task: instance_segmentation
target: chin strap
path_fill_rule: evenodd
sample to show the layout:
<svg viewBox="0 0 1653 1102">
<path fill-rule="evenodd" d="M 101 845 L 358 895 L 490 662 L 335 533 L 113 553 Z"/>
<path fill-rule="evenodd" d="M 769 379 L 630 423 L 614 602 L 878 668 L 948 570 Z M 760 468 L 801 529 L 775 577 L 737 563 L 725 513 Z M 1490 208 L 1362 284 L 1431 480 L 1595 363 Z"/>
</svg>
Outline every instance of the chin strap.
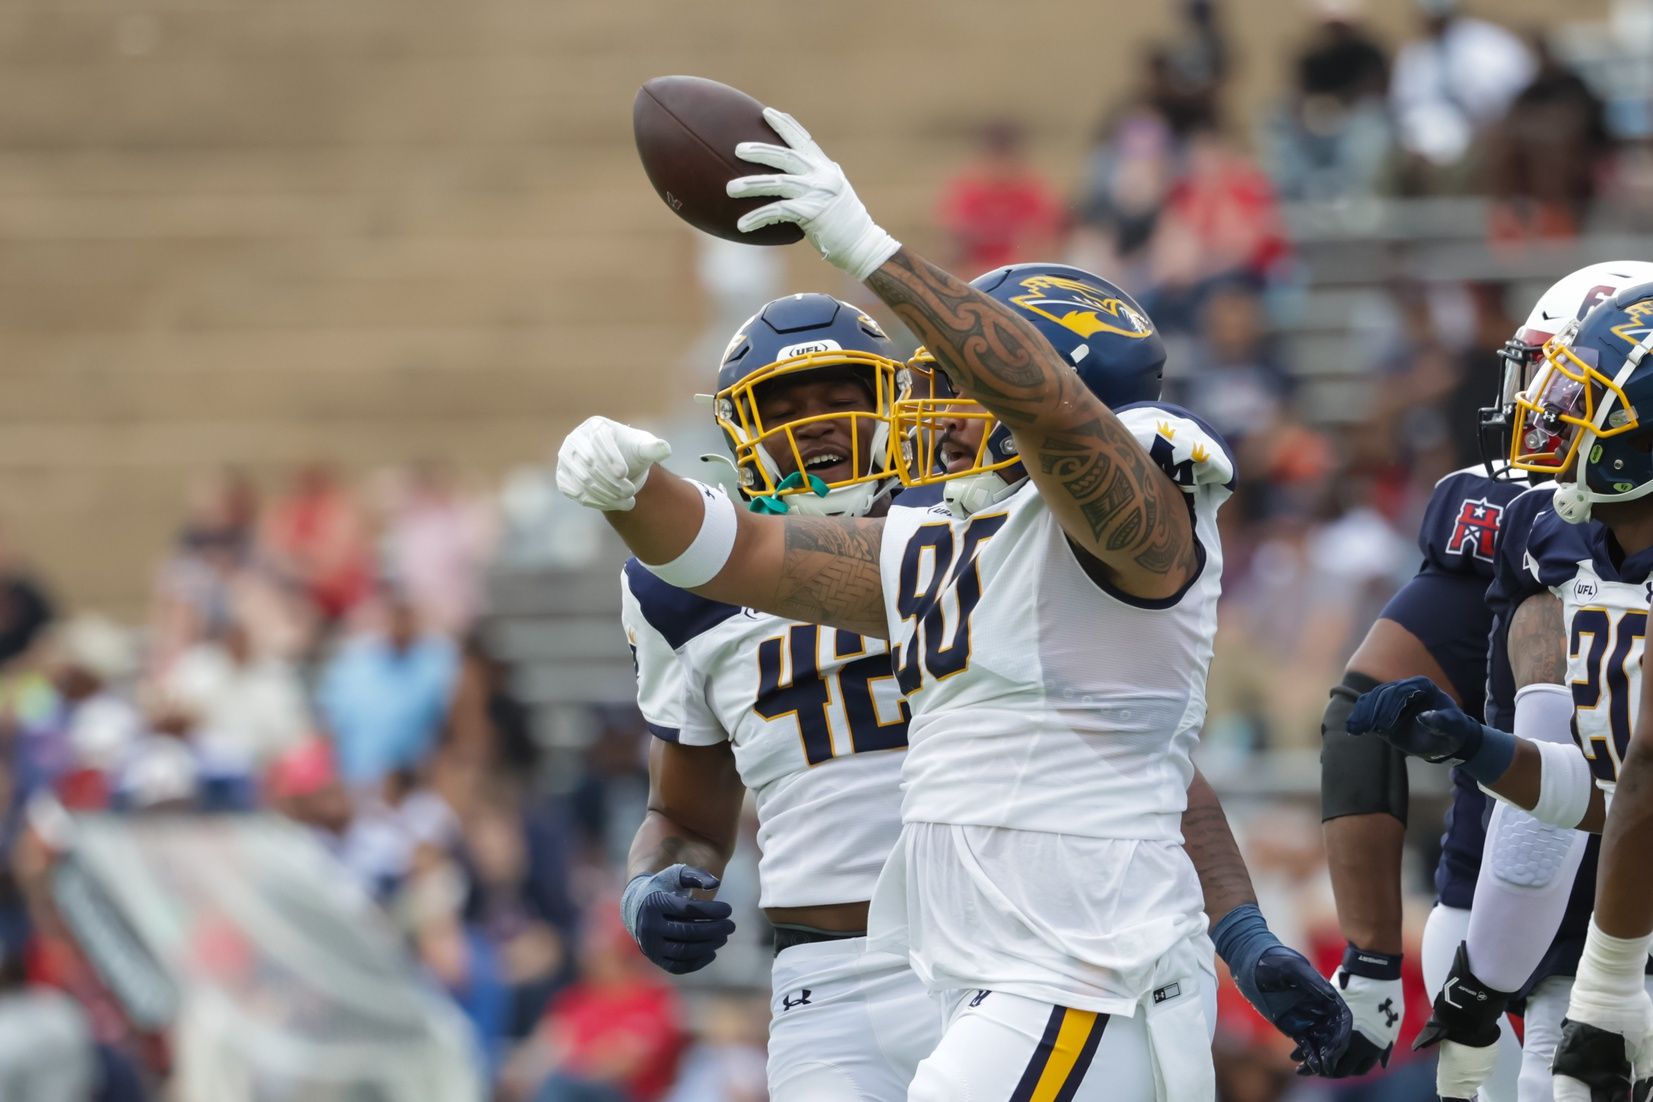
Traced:
<svg viewBox="0 0 1653 1102">
<path fill-rule="evenodd" d="M 790 511 L 790 506 L 780 495 L 785 491 L 804 487 L 807 478 L 808 489 L 822 499 L 830 493 L 827 484 L 816 476 L 795 471 L 783 478 L 777 486 L 773 494 L 753 498 L 748 505 L 749 510 L 756 513 L 780 515 Z"/>
</svg>

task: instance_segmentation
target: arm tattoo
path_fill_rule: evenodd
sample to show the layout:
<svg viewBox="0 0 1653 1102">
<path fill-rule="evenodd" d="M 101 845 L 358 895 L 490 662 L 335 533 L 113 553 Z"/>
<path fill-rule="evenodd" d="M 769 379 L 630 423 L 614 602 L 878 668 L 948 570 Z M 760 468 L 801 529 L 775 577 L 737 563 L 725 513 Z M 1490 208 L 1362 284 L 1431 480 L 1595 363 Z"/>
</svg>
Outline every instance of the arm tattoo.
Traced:
<svg viewBox="0 0 1653 1102">
<path fill-rule="evenodd" d="M 986 295 L 903 249 L 869 277 L 866 285 L 892 307 L 938 361 L 957 388 L 981 404 L 1012 429 L 1032 424 L 1083 389 L 1075 373 L 1065 366 L 1032 325 Z"/>
<path fill-rule="evenodd" d="M 768 605 L 770 610 L 796 620 L 843 628 L 861 634 L 882 638 L 888 635 L 879 570 L 883 520 L 810 517 L 786 517 L 784 558 L 774 601 Z"/>
<path fill-rule="evenodd" d="M 1566 633 L 1562 621 L 1561 600 L 1548 592 L 1527 597 L 1516 610 L 1509 624 L 1506 648 L 1517 688 L 1533 684 L 1565 684 L 1567 659 Z"/>
<path fill-rule="evenodd" d="M 1130 431 L 1091 392 L 1030 323 L 1005 306 L 903 249 L 867 279 L 867 286 L 889 304 L 934 356 L 961 393 L 976 401 L 1012 430 L 1028 471 L 1073 541 L 1125 580 L 1152 575 L 1186 580 L 1198 569 L 1191 517 L 1180 490 L 1151 462 Z"/>
<path fill-rule="evenodd" d="M 1188 791 L 1188 803 L 1182 817 L 1184 847 L 1197 871 L 1210 920 L 1215 923 L 1235 907 L 1256 900 L 1255 891 L 1224 811 L 1215 793 L 1201 775 L 1197 774 Z"/>
</svg>

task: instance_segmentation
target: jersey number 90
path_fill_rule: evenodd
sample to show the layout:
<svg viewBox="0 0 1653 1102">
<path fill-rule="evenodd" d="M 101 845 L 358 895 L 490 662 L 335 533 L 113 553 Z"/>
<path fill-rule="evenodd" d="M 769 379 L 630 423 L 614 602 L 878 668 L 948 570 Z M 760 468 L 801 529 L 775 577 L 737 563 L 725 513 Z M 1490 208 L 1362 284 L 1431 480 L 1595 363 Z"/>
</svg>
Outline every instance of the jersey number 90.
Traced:
<svg viewBox="0 0 1653 1102">
<path fill-rule="evenodd" d="M 925 524 L 914 533 L 903 553 L 896 607 L 903 620 L 914 622 L 914 630 L 900 651 L 897 667 L 898 684 L 905 695 L 918 691 L 926 676 L 938 681 L 967 669 L 971 655 L 970 619 L 981 597 L 982 584 L 976 560 L 980 547 L 1000 529 L 1008 517 L 1002 513 L 973 518 L 956 537 L 951 524 Z M 954 593 L 953 616 L 947 616 L 947 592 Z M 930 560 L 927 576 L 923 569 L 925 558 Z"/>
</svg>

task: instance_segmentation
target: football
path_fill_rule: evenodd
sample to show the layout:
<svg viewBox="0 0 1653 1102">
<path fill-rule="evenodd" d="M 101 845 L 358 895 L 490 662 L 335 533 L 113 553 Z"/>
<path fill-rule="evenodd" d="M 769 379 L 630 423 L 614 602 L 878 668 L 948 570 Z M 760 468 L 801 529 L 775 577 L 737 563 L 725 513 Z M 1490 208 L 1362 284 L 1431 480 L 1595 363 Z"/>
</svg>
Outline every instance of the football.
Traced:
<svg viewBox="0 0 1653 1102">
<path fill-rule="evenodd" d="M 634 100 L 633 121 L 635 143 L 646 174 L 659 196 L 674 213 L 700 230 L 719 237 L 750 244 L 779 245 L 800 241 L 803 231 L 791 223 L 768 226 L 749 234 L 739 232 L 735 224 L 742 215 L 773 200 L 764 198 L 731 199 L 724 190 L 729 180 L 743 176 L 770 173 L 774 170 L 739 160 L 733 152 L 740 141 L 781 141 L 762 116 L 763 105 L 738 90 L 718 82 L 694 76 L 674 75 L 652 78 L 640 88 Z"/>
</svg>

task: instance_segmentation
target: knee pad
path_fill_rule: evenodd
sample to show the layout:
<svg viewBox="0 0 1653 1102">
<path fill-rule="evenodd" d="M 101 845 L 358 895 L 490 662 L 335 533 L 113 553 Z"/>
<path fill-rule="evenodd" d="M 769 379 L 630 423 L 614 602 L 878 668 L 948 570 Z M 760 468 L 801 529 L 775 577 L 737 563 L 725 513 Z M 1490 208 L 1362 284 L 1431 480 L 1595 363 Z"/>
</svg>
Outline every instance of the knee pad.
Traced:
<svg viewBox="0 0 1653 1102">
<path fill-rule="evenodd" d="M 1349 815 L 1386 813 L 1405 824 L 1408 805 L 1408 785 L 1404 755 L 1379 737 L 1349 735 L 1346 724 L 1356 698 L 1380 684 L 1367 675 L 1347 671 L 1341 683 L 1333 688 L 1322 718 L 1322 821 Z"/>
<path fill-rule="evenodd" d="M 1548 887 L 1562 867 L 1573 843 L 1575 831 L 1549 825 L 1523 813 L 1505 821 L 1489 841 L 1487 858 L 1498 881 L 1513 887 L 1535 889 Z"/>
</svg>

